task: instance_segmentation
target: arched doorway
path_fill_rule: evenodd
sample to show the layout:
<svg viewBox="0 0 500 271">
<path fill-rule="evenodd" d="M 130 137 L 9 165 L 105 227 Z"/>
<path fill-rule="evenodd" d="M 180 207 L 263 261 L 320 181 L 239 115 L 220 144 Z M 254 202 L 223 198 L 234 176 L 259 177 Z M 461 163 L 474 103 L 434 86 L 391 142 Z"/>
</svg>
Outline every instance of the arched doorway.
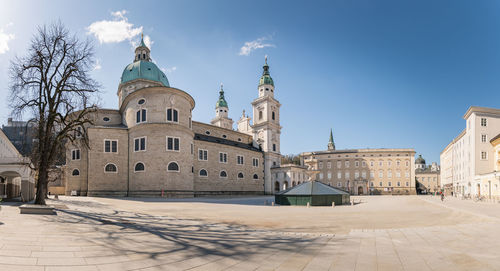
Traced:
<svg viewBox="0 0 500 271">
<path fill-rule="evenodd" d="M 292 187 L 296 186 L 296 182 L 294 180 L 292 183 Z"/>
<path fill-rule="evenodd" d="M 275 192 L 279 192 L 280 190 L 280 185 L 278 181 L 276 181 L 275 184 L 275 190 L 274 188 Z"/>
<path fill-rule="evenodd" d="M 360 186 L 358 188 L 358 195 L 363 195 L 363 188 L 364 187 Z"/>
<path fill-rule="evenodd" d="M 286 180 L 283 184 L 283 190 L 289 189 L 288 188 L 288 183 Z"/>
<path fill-rule="evenodd" d="M 21 198 L 21 175 L 17 172 L 11 171 L 7 171 L 5 172 L 1 172 L 0 175 L 0 197 L 8 199 Z"/>
</svg>

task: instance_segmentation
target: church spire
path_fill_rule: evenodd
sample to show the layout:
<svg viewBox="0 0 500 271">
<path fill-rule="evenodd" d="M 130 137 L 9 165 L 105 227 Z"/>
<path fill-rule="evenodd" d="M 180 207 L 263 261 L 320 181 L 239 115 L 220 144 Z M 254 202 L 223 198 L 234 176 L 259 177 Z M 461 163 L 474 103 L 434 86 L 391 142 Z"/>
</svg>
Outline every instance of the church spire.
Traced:
<svg viewBox="0 0 500 271">
<path fill-rule="evenodd" d="M 333 133 L 331 128 L 330 133 L 328 145 L 328 150 L 335 150 L 335 146 L 333 138 Z"/>
<path fill-rule="evenodd" d="M 259 86 L 264 85 L 270 85 L 274 87 L 274 83 L 269 71 L 269 66 L 267 62 L 268 58 L 266 54 L 265 59 L 265 63 L 263 67 L 263 72 L 261 77 L 259 81 Z"/>
<path fill-rule="evenodd" d="M 216 104 L 216 108 L 223 107 L 228 107 L 227 101 L 225 99 L 224 95 L 223 84 L 221 83 L 219 94 L 219 98 Z"/>
</svg>

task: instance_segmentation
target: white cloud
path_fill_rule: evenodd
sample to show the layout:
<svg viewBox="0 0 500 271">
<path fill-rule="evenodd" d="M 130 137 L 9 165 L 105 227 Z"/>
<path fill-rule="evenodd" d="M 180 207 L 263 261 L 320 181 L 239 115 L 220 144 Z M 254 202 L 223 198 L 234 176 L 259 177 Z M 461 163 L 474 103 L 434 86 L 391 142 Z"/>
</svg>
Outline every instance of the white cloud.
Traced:
<svg viewBox="0 0 500 271">
<path fill-rule="evenodd" d="M 94 65 L 93 71 L 94 69 L 94 71 L 96 70 L 100 70 L 102 67 L 100 63 L 100 59 L 97 59 Z"/>
<path fill-rule="evenodd" d="M 243 46 L 240 49 L 239 55 L 242 55 L 247 56 L 253 51 L 257 49 L 259 49 L 267 47 L 277 47 L 273 44 L 269 43 L 265 43 L 266 40 L 270 40 L 272 38 L 270 37 L 262 37 L 253 41 L 245 42 Z"/>
<path fill-rule="evenodd" d="M 128 40 L 130 41 L 137 36 L 143 31 L 143 26 L 134 27 L 134 24 L 130 23 L 125 15 L 127 13 L 126 9 L 121 11 L 111 12 L 112 17 L 113 15 L 113 20 L 106 20 L 98 21 L 93 23 L 87 28 L 89 34 L 93 34 L 99 41 L 101 43 L 116 43 Z M 151 41 L 148 42 L 152 43 Z"/>
<path fill-rule="evenodd" d="M 3 28 L 0 28 L 0 54 L 2 54 L 6 53 L 10 49 L 8 45 L 9 41 L 13 40 L 15 38 L 15 34 L 5 33 Z M 9 23 L 5 26 L 8 27 L 13 25 L 13 23 Z"/>
<path fill-rule="evenodd" d="M 177 67 L 173 66 L 175 67 L 167 68 L 161 68 L 161 70 L 165 73 L 171 73 L 177 70 Z"/>
</svg>

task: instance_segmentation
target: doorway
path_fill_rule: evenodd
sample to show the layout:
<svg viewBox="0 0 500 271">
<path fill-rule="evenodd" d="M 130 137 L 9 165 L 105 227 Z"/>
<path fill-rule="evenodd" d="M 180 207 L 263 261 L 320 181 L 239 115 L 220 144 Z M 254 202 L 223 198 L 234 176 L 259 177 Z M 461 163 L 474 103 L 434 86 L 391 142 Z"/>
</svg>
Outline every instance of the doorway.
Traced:
<svg viewBox="0 0 500 271">
<path fill-rule="evenodd" d="M 360 186 L 358 188 L 358 195 L 363 195 L 363 188 L 364 187 Z"/>
</svg>

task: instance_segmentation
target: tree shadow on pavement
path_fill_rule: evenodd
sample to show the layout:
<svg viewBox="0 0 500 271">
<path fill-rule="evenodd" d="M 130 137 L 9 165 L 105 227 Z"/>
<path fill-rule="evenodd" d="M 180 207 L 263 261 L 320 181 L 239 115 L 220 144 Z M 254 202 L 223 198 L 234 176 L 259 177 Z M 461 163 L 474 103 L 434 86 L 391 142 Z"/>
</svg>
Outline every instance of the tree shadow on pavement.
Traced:
<svg viewBox="0 0 500 271">
<path fill-rule="evenodd" d="M 300 251 L 302 247 L 312 245 L 316 237 L 308 236 L 286 236 L 276 232 L 252 230 L 244 226 L 227 224 L 211 223 L 194 219 L 182 219 L 121 211 L 114 210 L 106 213 L 89 212 L 78 210 L 58 210 L 59 216 L 45 218 L 47 222 L 51 222 L 76 225 L 67 228 L 81 233 L 80 238 L 123 254 L 138 253 L 154 259 L 166 256 L 179 256 L 188 258 L 213 255 L 243 260 L 256 253 L 287 251 Z"/>
</svg>

